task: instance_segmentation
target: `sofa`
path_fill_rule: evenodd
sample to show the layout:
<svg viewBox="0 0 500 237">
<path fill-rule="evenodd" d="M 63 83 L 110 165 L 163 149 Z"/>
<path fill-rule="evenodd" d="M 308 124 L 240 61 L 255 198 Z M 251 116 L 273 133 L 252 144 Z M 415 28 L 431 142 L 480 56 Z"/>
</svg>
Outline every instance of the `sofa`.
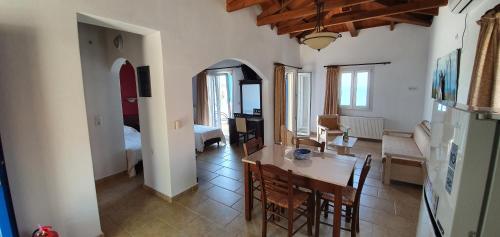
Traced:
<svg viewBox="0 0 500 237">
<path fill-rule="evenodd" d="M 414 132 L 405 132 L 389 130 L 385 130 L 383 135 L 382 142 L 383 174 L 383 184 L 389 184 L 392 180 L 421 185 L 422 185 L 426 176 L 425 163 L 430 154 L 430 137 L 431 133 L 428 121 L 423 121 L 415 127 Z"/>
</svg>

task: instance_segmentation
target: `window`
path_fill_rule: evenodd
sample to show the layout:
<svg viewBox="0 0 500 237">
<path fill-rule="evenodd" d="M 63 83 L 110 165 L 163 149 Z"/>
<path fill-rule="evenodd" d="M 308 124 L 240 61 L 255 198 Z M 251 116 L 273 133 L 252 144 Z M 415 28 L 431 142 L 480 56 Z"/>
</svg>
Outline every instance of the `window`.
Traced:
<svg viewBox="0 0 500 237">
<path fill-rule="evenodd" d="M 371 70 L 345 70 L 341 72 L 340 78 L 339 95 L 340 105 L 342 108 L 353 109 L 368 109 L 370 106 L 370 86 Z"/>
</svg>

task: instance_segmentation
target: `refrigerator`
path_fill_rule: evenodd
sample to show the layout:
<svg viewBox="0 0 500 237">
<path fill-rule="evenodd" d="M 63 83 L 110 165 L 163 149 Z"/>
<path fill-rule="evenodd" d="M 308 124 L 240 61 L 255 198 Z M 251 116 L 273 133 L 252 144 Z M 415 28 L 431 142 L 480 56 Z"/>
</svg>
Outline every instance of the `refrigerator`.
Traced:
<svg viewBox="0 0 500 237">
<path fill-rule="evenodd" d="M 474 108 L 462 105 L 439 102 L 434 102 L 431 126 L 431 152 L 426 164 L 427 177 L 423 189 L 423 195 L 420 207 L 417 233 L 417 237 L 449 237 L 500 236 L 500 160 L 499 156 L 500 112 L 485 108 Z"/>
</svg>

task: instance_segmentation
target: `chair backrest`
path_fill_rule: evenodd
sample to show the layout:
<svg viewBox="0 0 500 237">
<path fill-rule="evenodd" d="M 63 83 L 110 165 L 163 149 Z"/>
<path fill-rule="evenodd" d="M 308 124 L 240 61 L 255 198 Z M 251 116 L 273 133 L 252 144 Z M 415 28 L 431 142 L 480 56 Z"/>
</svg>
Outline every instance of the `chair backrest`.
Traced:
<svg viewBox="0 0 500 237">
<path fill-rule="evenodd" d="M 371 154 L 367 154 L 366 158 L 363 165 L 358 183 L 358 186 L 356 192 L 355 199 L 355 203 L 359 203 L 363 187 L 370 169 L 371 167 L 371 160 L 372 162 Z"/>
<path fill-rule="evenodd" d="M 320 152 L 324 152 L 325 151 L 325 147 L 326 143 L 325 142 L 321 142 L 321 143 L 312 139 L 308 138 L 297 138 L 295 144 L 296 144 L 296 148 L 298 148 L 302 145 L 312 147 L 318 147 Z"/>
<path fill-rule="evenodd" d="M 261 184 L 262 191 L 261 192 L 261 198 L 263 206 L 267 206 L 267 198 L 270 194 L 287 196 L 288 204 L 288 208 L 291 209 L 291 205 L 293 205 L 294 181 L 294 176 L 291 170 L 286 171 L 276 166 L 268 164 L 263 164 L 262 165 L 260 161 L 256 161 L 257 171 L 257 177 Z"/>
<path fill-rule="evenodd" d="M 423 156 L 428 158 L 430 155 L 430 132 L 424 123 L 423 121 L 422 123 L 420 123 L 416 126 L 413 134 L 413 138 L 416 144 L 421 152 Z"/>
<path fill-rule="evenodd" d="M 291 146 L 293 146 L 295 142 L 295 134 L 291 131 L 288 130 L 285 125 L 281 125 L 281 131 L 282 145 Z"/>
<path fill-rule="evenodd" d="M 262 149 L 263 148 L 263 144 L 261 136 L 257 138 L 253 138 L 249 140 L 245 143 L 243 144 L 244 156 L 247 157 L 252 154 Z"/>
<path fill-rule="evenodd" d="M 236 124 L 236 128 L 237 132 L 246 133 L 247 131 L 247 122 L 246 118 L 242 117 L 237 117 L 235 118 Z"/>
<path fill-rule="evenodd" d="M 331 129 L 339 129 L 339 116 L 336 114 L 332 114 L 334 115 L 318 115 L 317 120 L 317 124 L 328 128 Z"/>
</svg>

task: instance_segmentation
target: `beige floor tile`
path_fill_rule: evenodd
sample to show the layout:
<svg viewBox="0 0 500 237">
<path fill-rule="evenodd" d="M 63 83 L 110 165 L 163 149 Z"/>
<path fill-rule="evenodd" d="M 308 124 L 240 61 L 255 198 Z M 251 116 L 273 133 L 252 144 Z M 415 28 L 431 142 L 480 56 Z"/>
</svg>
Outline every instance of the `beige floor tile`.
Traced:
<svg viewBox="0 0 500 237">
<path fill-rule="evenodd" d="M 223 168 L 215 172 L 218 174 L 223 176 L 228 177 L 235 180 L 242 180 L 243 178 L 243 172 L 241 171 L 239 171 L 225 167 L 223 167 Z"/>
<path fill-rule="evenodd" d="M 234 191 L 238 190 L 242 185 L 241 183 L 233 179 L 223 176 L 219 176 L 209 181 L 211 182 L 211 183 L 218 186 L 229 190 Z"/>
<path fill-rule="evenodd" d="M 181 231 L 183 235 L 180 236 L 186 236 L 193 237 L 197 236 L 206 237 L 230 237 L 231 235 L 221 227 L 215 223 L 205 218 L 201 217 L 197 217 L 186 226 L 183 226 L 182 230 Z"/>
<path fill-rule="evenodd" d="M 227 206 L 215 201 L 208 199 L 197 206 L 193 208 L 193 210 L 209 220 L 222 226 L 229 224 L 232 220 L 240 214 L 239 212 Z"/>
<path fill-rule="evenodd" d="M 243 197 L 233 192 L 217 186 L 215 186 L 207 191 L 206 191 L 206 195 L 210 198 L 216 201 L 226 205 L 231 206 L 237 202 L 239 200 Z"/>
<path fill-rule="evenodd" d="M 198 159 L 196 163 L 197 167 L 197 168 L 206 170 L 212 172 L 214 172 L 222 168 L 222 166 L 206 162 L 199 160 Z"/>
<path fill-rule="evenodd" d="M 156 217 L 161 221 L 175 227 L 184 226 L 198 216 L 195 212 L 179 204 L 173 203 L 172 206 L 159 208 L 150 212 L 150 216 Z"/>
<path fill-rule="evenodd" d="M 241 161 L 239 160 L 228 160 L 224 162 L 219 165 L 236 170 L 240 171 L 243 170 L 243 166 Z"/>
</svg>

